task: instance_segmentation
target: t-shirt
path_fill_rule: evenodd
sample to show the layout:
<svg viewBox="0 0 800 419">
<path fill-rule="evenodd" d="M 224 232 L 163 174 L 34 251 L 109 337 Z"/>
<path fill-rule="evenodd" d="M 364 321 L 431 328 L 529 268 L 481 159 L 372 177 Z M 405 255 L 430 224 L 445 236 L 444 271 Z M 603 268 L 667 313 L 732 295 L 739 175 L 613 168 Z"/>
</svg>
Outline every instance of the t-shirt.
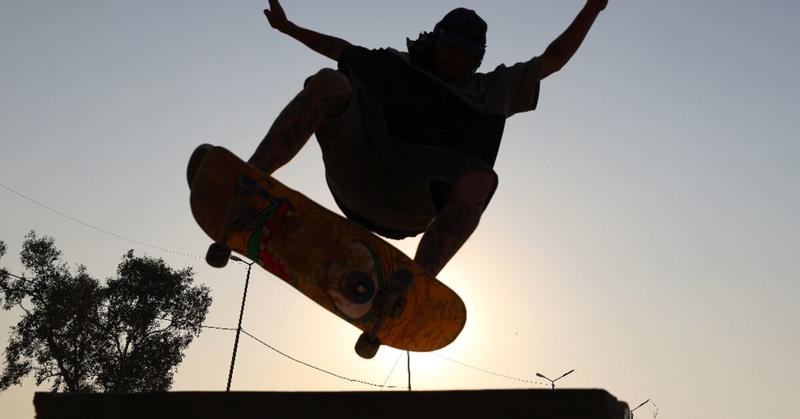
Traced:
<svg viewBox="0 0 800 419">
<path fill-rule="evenodd" d="M 478 73 L 466 82 L 445 82 L 423 69 L 410 63 L 408 54 L 391 49 L 368 49 L 352 45 L 344 51 L 339 61 L 339 69 L 346 74 L 355 73 L 380 105 L 384 121 L 389 134 L 394 140 L 451 149 L 477 158 L 492 166 L 495 162 L 506 118 L 520 112 L 535 110 L 538 101 L 539 87 L 539 67 L 537 58 L 508 67 L 502 64 L 489 73 Z"/>
</svg>

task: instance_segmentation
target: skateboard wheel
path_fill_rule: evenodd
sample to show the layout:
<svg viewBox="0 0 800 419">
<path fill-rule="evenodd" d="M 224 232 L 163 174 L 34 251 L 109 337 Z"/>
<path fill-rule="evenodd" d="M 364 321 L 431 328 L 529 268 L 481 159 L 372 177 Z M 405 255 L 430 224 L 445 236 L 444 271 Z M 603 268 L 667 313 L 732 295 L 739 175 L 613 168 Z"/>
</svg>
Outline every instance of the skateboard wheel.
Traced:
<svg viewBox="0 0 800 419">
<path fill-rule="evenodd" d="M 220 243 L 214 243 L 210 245 L 208 250 L 206 254 L 206 260 L 208 264 L 212 266 L 217 268 L 221 268 L 227 265 L 229 259 L 231 254 L 231 249 L 225 245 Z"/>
<path fill-rule="evenodd" d="M 355 348 L 356 353 L 361 357 L 365 359 L 372 359 L 376 354 L 381 344 L 380 340 L 377 337 L 371 338 L 367 332 L 363 332 L 359 337 L 356 343 Z"/>
</svg>

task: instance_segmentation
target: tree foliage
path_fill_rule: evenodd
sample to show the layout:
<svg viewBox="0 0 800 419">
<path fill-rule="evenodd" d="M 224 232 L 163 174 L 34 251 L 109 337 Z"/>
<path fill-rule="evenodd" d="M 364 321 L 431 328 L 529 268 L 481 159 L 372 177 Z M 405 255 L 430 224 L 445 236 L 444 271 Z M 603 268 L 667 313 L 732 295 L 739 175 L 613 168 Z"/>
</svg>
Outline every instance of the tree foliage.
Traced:
<svg viewBox="0 0 800 419">
<path fill-rule="evenodd" d="M 11 327 L 8 344 L 5 350 L 5 366 L 0 377 L 0 391 L 20 383 L 23 378 L 33 372 L 38 386 L 49 380 L 54 391 L 109 391 L 118 392 L 165 391 L 171 387 L 175 371 L 183 358 L 183 352 L 199 333 L 211 302 L 210 291 L 206 286 L 194 286 L 192 269 L 173 270 L 161 259 L 138 257 L 131 251 L 123 255 L 115 276 L 102 282 L 92 277 L 81 264 L 73 274 L 50 236 L 38 237 L 32 232 L 26 236 L 20 256 L 26 275 L 17 276 L 0 269 L 0 297 L 4 311 L 19 307 L 23 313 L 19 322 Z M 0 258 L 6 254 L 5 244 L 0 241 Z"/>
</svg>

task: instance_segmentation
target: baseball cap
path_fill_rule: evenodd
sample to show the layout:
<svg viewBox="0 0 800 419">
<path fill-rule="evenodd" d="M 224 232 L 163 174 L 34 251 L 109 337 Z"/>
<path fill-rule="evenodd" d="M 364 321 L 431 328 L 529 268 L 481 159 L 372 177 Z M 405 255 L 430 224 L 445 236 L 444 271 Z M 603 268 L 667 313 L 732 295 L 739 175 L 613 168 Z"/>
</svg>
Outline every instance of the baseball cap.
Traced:
<svg viewBox="0 0 800 419">
<path fill-rule="evenodd" d="M 446 14 L 442 20 L 435 25 L 434 32 L 438 34 L 440 41 L 446 44 L 451 45 L 465 49 L 478 55 L 482 55 L 485 49 L 486 41 L 487 24 L 475 11 L 464 8 L 457 8 Z"/>
</svg>

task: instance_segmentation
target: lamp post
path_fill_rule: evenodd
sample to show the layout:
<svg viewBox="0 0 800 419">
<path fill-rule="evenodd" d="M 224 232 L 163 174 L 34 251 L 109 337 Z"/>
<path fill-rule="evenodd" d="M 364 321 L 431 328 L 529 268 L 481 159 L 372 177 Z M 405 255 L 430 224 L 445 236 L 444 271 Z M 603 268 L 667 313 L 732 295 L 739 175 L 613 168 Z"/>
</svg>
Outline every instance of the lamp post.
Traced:
<svg viewBox="0 0 800 419">
<path fill-rule="evenodd" d="M 542 374 L 537 372 L 536 375 L 538 377 L 543 378 L 547 380 L 551 383 L 551 386 L 552 390 L 555 390 L 555 382 L 568 375 L 575 371 L 574 369 L 571 370 L 563 374 L 559 377 L 553 380 L 550 379 Z"/>
<path fill-rule="evenodd" d="M 243 296 L 238 323 L 230 368 L 228 378 L 226 389 L 228 393 L 230 390 L 236 357 L 240 335 L 242 328 L 242 321 L 245 305 L 247 292 L 249 283 L 249 279 L 252 266 L 255 262 L 246 262 L 233 254 L 230 259 L 236 262 L 239 262 L 248 265 L 246 278 Z"/>
</svg>

